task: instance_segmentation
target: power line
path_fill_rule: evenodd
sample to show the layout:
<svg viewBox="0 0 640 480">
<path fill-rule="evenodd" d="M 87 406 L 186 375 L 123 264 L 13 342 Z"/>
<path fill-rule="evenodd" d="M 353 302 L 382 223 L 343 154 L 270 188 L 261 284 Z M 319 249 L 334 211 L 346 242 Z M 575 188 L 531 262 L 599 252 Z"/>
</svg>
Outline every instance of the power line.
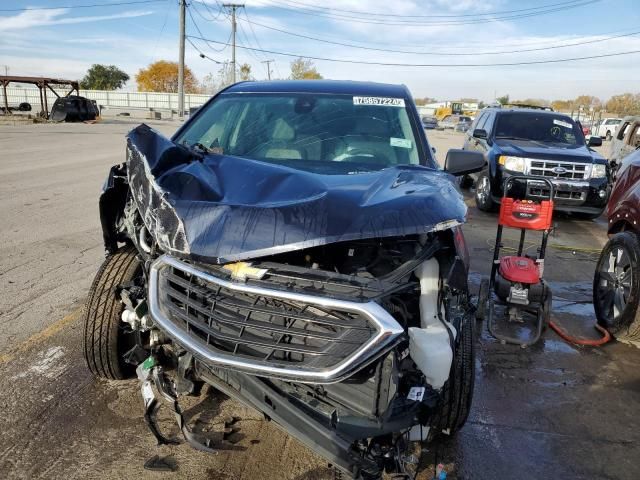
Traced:
<svg viewBox="0 0 640 480">
<path fill-rule="evenodd" d="M 485 18 L 477 18 L 459 21 L 450 21 L 426 22 L 423 20 L 412 21 L 404 20 L 389 21 L 384 19 L 364 19 L 359 16 L 352 16 L 341 14 L 328 13 L 304 9 L 297 7 L 293 7 L 285 3 L 271 0 L 272 4 L 271 7 L 317 17 L 328 18 L 344 22 L 368 24 L 375 24 L 389 26 L 429 26 L 464 25 L 490 23 L 502 20 L 512 20 L 537 16 L 545 14 L 554 13 L 585 6 L 602 1 L 603 0 L 577 0 L 577 3 L 520 14 L 489 17 Z"/>
<path fill-rule="evenodd" d="M 626 37 L 640 34 L 640 31 L 622 34 L 600 39 L 594 39 L 560 45 L 525 49 L 520 49 L 503 51 L 465 52 L 444 52 L 422 51 L 414 51 L 390 49 L 375 47 L 371 47 L 329 40 L 293 32 L 252 21 L 247 18 L 243 21 L 274 31 L 297 37 L 329 44 L 352 48 L 375 51 L 406 54 L 414 54 L 434 56 L 467 56 L 492 55 L 540 51 L 577 46 L 602 42 L 614 39 Z"/>
<path fill-rule="evenodd" d="M 191 1 L 187 7 L 193 7 L 194 11 L 202 18 L 206 21 L 216 22 L 222 15 L 227 15 L 223 8 L 220 5 L 219 10 L 215 16 L 211 9 L 210 9 L 206 3 L 197 1 Z M 195 5 L 197 3 L 203 5 L 209 14 L 212 18 L 205 17 Z"/>
<path fill-rule="evenodd" d="M 325 57 L 321 57 L 282 52 L 264 49 L 259 49 L 240 45 L 236 45 L 237 48 L 284 56 L 300 58 L 300 57 L 319 61 L 324 61 L 340 63 L 381 66 L 402 67 L 479 67 L 506 66 L 531 65 L 557 63 L 621 56 L 640 53 L 640 50 L 636 50 L 606 54 L 556 59 L 518 62 L 505 62 L 478 64 L 439 64 L 417 63 L 400 63 L 365 61 L 340 59 Z M 196 38 L 214 43 L 223 44 L 223 42 L 191 36 L 191 38 Z"/>
<path fill-rule="evenodd" d="M 414 14 L 408 15 L 395 14 L 386 12 L 384 13 L 369 12 L 360 10 L 351 10 L 332 7 L 325 7 L 313 5 L 293 0 L 287 0 L 285 3 L 297 5 L 307 10 L 312 10 L 329 11 L 356 14 L 362 16 L 373 16 L 407 18 L 453 18 L 470 17 L 489 16 L 524 12 L 572 4 L 581 0 L 571 0 L 558 3 L 541 5 L 534 7 L 530 7 L 522 9 L 487 12 L 481 12 L 466 14 L 431 15 L 420 15 Z"/>
<path fill-rule="evenodd" d="M 197 31 L 201 36 L 202 37 L 204 37 L 204 35 L 200 29 L 191 12 L 191 8 L 189 8 L 193 5 L 187 5 L 187 11 L 194 27 L 195 27 Z M 209 44 L 210 43 L 205 41 L 205 42 L 210 49 L 218 53 L 224 51 L 227 47 L 229 45 L 226 45 L 219 49 L 213 47 Z M 227 40 L 227 44 L 228 44 L 231 39 L 232 32 Z"/>
<path fill-rule="evenodd" d="M 29 7 L 10 9 L 0 9 L 0 12 L 29 11 L 45 10 L 68 9 L 84 8 L 107 7 L 127 5 L 145 4 L 152 3 L 164 2 L 166 0 L 134 0 L 130 1 L 111 3 L 85 4 L 63 6 L 47 7 Z"/>
<path fill-rule="evenodd" d="M 208 56 L 201 51 L 191 40 L 189 37 L 186 37 L 187 42 L 198 52 L 200 57 L 203 58 L 207 59 L 217 64 L 223 64 L 223 62 L 221 62 Z"/>
</svg>

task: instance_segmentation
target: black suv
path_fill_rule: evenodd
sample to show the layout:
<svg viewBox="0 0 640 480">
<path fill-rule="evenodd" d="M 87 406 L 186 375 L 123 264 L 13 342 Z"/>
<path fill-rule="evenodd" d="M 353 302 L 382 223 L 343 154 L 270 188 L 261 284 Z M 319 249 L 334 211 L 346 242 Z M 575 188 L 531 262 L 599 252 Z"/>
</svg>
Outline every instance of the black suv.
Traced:
<svg viewBox="0 0 640 480">
<path fill-rule="evenodd" d="M 607 204 L 610 191 L 610 182 L 607 161 L 590 147 L 602 145 L 602 139 L 592 136 L 587 144 L 578 123 L 568 116 L 538 108 L 491 108 L 481 110 L 466 135 L 464 149 L 483 152 L 487 161 L 487 168 L 472 177 L 475 181 L 475 197 L 478 208 L 484 211 L 493 211 L 503 195 L 502 186 L 505 179 L 512 174 L 543 176 L 551 179 L 555 186 L 555 210 L 571 212 L 582 218 L 598 218 Z M 526 193 L 528 197 L 547 196 L 549 191 L 541 184 L 529 182 Z"/>
</svg>

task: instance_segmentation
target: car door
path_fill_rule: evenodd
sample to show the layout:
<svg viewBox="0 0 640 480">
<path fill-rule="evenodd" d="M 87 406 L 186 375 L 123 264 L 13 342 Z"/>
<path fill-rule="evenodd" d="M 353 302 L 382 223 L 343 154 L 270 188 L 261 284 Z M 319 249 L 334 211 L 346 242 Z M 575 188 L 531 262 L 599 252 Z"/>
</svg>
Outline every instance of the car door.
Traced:
<svg viewBox="0 0 640 480">
<path fill-rule="evenodd" d="M 612 138 L 611 147 L 609 158 L 610 161 L 619 161 L 622 157 L 622 149 L 628 132 L 631 125 L 631 121 L 626 121 L 621 124 L 617 131 L 616 135 Z"/>
<path fill-rule="evenodd" d="M 640 147 L 640 121 L 635 121 L 630 127 L 627 135 L 626 135 L 624 143 L 622 147 L 621 159 L 625 157 L 636 150 Z"/>
<path fill-rule="evenodd" d="M 464 150 L 476 150 L 477 138 L 473 137 L 473 133 L 475 129 L 481 129 L 480 125 L 483 124 L 487 117 L 488 112 L 483 112 L 479 115 L 478 115 L 467 131 L 465 137 Z"/>
</svg>

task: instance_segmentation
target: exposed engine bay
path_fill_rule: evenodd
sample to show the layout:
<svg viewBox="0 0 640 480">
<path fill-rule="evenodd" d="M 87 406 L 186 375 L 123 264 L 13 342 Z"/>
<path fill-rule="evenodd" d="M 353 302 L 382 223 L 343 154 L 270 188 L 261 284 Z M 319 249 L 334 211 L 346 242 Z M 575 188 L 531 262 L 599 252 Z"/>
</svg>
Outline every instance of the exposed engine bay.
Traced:
<svg viewBox="0 0 640 480">
<path fill-rule="evenodd" d="M 124 248 L 142 265 L 136 278 L 117 287 L 124 309 L 121 316 L 127 339 L 121 355 L 132 368 L 136 367 L 146 407 L 145 420 L 160 443 L 173 442 L 160 432 L 154 419 L 162 399 L 168 402 L 187 441 L 203 451 L 215 451 L 216 446 L 190 431 L 178 403 L 179 396 L 195 394 L 202 381 L 258 410 L 352 478 L 378 478 L 383 471 L 413 475 L 418 459 L 410 453 L 409 444 L 458 430 L 465 422 L 471 402 L 473 379 L 472 317 L 467 288 L 468 253 L 457 221 L 441 222 L 422 233 L 412 232 L 404 222 L 399 234 L 359 238 L 341 241 L 306 242 L 303 247 L 273 248 L 268 253 L 234 262 L 197 253 L 189 240 L 189 229 L 174 216 L 176 202 L 147 175 L 145 191 L 154 195 L 142 196 L 133 189 L 130 163 L 112 168 L 100 204 L 106 251 L 117 254 Z M 171 228 L 156 222 L 169 217 L 175 220 Z"/>
</svg>

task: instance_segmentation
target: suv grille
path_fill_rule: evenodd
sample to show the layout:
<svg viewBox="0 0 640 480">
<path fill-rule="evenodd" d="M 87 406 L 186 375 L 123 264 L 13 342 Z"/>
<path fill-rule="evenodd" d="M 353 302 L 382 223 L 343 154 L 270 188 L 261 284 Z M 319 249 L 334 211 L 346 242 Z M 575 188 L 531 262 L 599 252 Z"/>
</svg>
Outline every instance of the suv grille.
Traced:
<svg viewBox="0 0 640 480">
<path fill-rule="evenodd" d="M 206 358 L 215 363 L 270 376 L 304 379 L 305 375 L 322 378 L 372 352 L 371 346 L 379 344 L 381 337 L 394 337 L 403 331 L 391 316 L 377 304 L 337 301 L 256 287 L 221 279 L 165 255 L 154 264 L 153 273 L 155 280 L 149 288 L 158 290 L 156 296 L 150 291 L 150 308 L 153 319 L 167 330 L 179 329 L 183 346 L 188 349 L 199 348 Z M 377 315 L 383 314 L 382 324 L 363 307 L 371 308 L 374 304 Z"/>
<path fill-rule="evenodd" d="M 580 180 L 588 178 L 589 164 L 579 163 L 562 163 L 555 161 L 532 160 L 529 169 L 529 174 L 534 175 L 554 178 L 558 178 L 576 180 Z M 563 169 L 564 171 L 556 172 L 555 169 Z"/>
</svg>

